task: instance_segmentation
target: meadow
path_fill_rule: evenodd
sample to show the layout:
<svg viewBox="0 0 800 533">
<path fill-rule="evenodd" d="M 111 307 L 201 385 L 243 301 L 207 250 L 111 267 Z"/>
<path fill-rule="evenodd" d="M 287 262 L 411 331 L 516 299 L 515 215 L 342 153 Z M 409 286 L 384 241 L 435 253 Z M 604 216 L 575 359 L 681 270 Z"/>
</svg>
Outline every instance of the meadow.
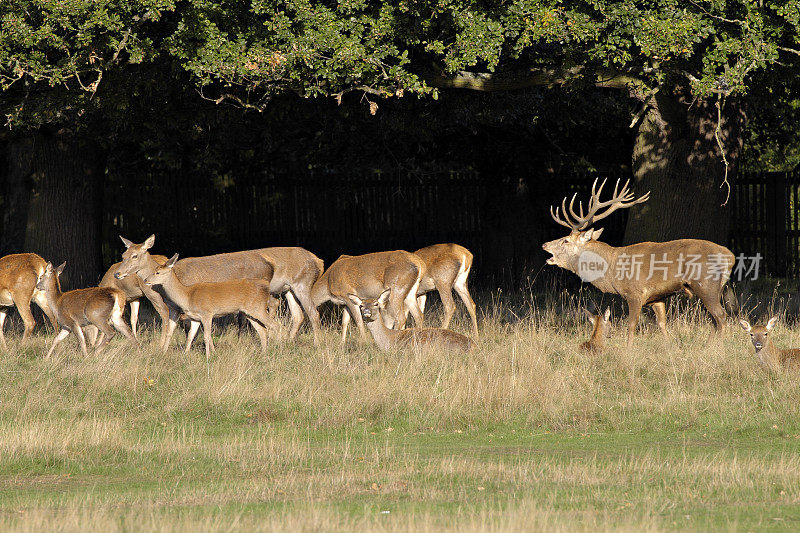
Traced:
<svg viewBox="0 0 800 533">
<path fill-rule="evenodd" d="M 591 331 L 570 298 L 505 308 L 497 295 L 482 305 L 480 348 L 466 357 L 437 352 L 384 353 L 352 336 L 344 348 L 334 328 L 327 329 L 319 349 L 305 331 L 297 344 L 274 343 L 264 359 L 251 332 L 228 326 L 215 331 L 216 351 L 207 363 L 199 342 L 187 357 L 181 352 L 184 335 L 178 333 L 168 354 L 156 353 L 152 327 L 142 332 L 144 346 L 139 353 L 118 336 L 104 353 L 83 359 L 72 336 L 51 360 L 42 359 L 52 335 L 41 327 L 26 346 L 10 335 L 10 352 L 0 356 L 0 529 L 22 531 L 201 530 L 479 530 L 483 531 L 704 530 L 797 530 L 800 526 L 800 389 L 797 375 L 767 373 L 757 364 L 747 335 L 733 323 L 717 338 L 699 306 L 671 310 L 670 339 L 664 339 L 648 315 L 632 349 L 626 348 L 620 319 L 605 354 L 588 356 L 577 349 Z M 800 332 L 780 323 L 773 336 L 778 346 L 800 345 Z M 461 311 L 454 328 L 467 332 Z"/>
</svg>

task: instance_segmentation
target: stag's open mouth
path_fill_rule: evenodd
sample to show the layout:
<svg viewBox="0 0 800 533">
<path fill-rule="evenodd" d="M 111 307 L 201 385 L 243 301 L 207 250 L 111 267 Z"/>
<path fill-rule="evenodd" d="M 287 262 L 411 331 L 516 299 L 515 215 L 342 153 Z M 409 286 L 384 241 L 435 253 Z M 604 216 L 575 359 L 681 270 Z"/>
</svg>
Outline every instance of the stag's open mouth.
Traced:
<svg viewBox="0 0 800 533">
<path fill-rule="evenodd" d="M 546 262 L 548 265 L 554 265 L 556 264 L 555 259 L 554 257 L 551 257 L 547 259 Z"/>
</svg>

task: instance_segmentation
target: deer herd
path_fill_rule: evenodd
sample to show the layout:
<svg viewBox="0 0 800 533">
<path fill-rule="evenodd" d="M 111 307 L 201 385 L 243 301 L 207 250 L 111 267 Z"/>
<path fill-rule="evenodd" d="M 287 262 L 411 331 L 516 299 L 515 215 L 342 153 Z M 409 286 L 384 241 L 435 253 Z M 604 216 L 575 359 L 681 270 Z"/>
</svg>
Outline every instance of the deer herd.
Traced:
<svg viewBox="0 0 800 533">
<path fill-rule="evenodd" d="M 139 348 L 137 328 L 141 301 L 148 300 L 162 321 L 158 349 L 166 352 L 179 320 L 189 320 L 185 350 L 187 354 L 201 325 L 207 358 L 214 348 L 211 332 L 212 318 L 242 313 L 256 332 L 264 354 L 271 338 L 281 337 L 281 324 L 275 319 L 280 297 L 286 298 L 291 320 L 289 339 L 294 340 L 307 317 L 316 345 L 320 343 L 321 323 L 318 308 L 328 301 L 342 308 L 342 343 L 353 319 L 363 341 L 370 334 L 378 348 L 386 351 L 434 347 L 450 352 L 466 353 L 477 345 L 478 331 L 476 306 L 466 286 L 473 262 L 472 252 L 456 244 L 437 244 L 412 252 L 396 250 L 354 256 L 342 255 L 325 270 L 322 260 L 301 247 L 274 247 L 182 259 L 151 254 L 156 235 L 152 235 L 139 245 L 121 236 L 125 249 L 121 261 L 111 266 L 98 286 L 62 292 L 59 279 L 66 265 L 55 266 L 33 253 L 11 254 L 0 259 L 0 345 L 7 350 L 3 327 L 10 306 L 16 307 L 24 324 L 23 343 L 35 327 L 30 303 L 37 303 L 57 332 L 46 357 L 72 332 L 77 338 L 82 352 L 87 357 L 89 345 L 99 352 L 118 331 Z M 600 200 L 606 182 L 594 182 L 586 208 L 574 195 L 550 211 L 554 221 L 570 230 L 569 235 L 543 244 L 543 249 L 552 256 L 546 262 L 569 270 L 604 293 L 618 294 L 628 305 L 627 346 L 632 344 L 643 305 L 652 307 L 659 329 L 666 335 L 666 298 L 679 292 L 698 297 L 711 316 L 718 332 L 725 326 L 726 313 L 720 300 L 736 258 L 727 248 L 705 240 L 683 239 L 666 242 L 645 242 L 615 248 L 598 240 L 603 230 L 592 226 L 615 211 L 648 201 L 649 193 L 636 198 L 628 186 L 617 181 L 610 199 Z M 777 349 L 769 336 L 777 321 L 775 316 L 764 325 L 753 326 L 742 318 L 739 325 L 750 334 L 758 361 L 767 369 L 800 368 L 800 350 Z M 603 353 L 611 322 L 610 308 L 596 315 L 584 309 L 593 327 L 590 339 L 578 347 L 590 353 Z M 437 290 L 445 312 L 440 328 L 423 328 L 427 293 Z M 473 339 L 448 329 L 456 309 L 454 290 L 468 311 Z M 130 305 L 130 325 L 122 318 L 126 305 Z M 416 327 L 405 328 L 410 313 Z"/>
</svg>

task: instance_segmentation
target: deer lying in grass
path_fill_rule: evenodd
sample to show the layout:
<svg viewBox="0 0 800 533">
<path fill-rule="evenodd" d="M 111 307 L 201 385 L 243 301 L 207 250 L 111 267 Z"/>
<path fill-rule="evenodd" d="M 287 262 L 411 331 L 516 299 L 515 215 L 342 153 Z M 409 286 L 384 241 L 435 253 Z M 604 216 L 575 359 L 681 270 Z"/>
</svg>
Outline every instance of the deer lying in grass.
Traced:
<svg viewBox="0 0 800 533">
<path fill-rule="evenodd" d="M 0 258 L 0 346 L 7 351 L 7 346 L 3 331 L 4 322 L 8 312 L 7 308 L 15 305 L 24 323 L 24 330 L 22 341 L 25 342 L 34 329 L 36 323 L 31 310 L 30 302 L 34 301 L 46 315 L 55 329 L 59 330 L 54 316 L 48 305 L 44 294 L 36 288 L 37 282 L 46 267 L 47 262 L 36 254 L 30 253 L 8 255 Z"/>
<path fill-rule="evenodd" d="M 449 352 L 466 353 L 475 347 L 474 342 L 466 336 L 450 330 L 434 328 L 413 328 L 401 330 L 388 329 L 381 316 L 387 307 L 392 289 L 388 288 L 381 293 L 377 298 L 367 298 L 363 300 L 354 294 L 348 294 L 349 301 L 359 309 L 360 315 L 379 348 L 385 351 L 392 351 L 398 349 L 412 349 L 416 347 L 426 348 L 435 347 Z"/>
<path fill-rule="evenodd" d="M 212 321 L 214 317 L 242 312 L 257 332 L 263 353 L 267 351 L 267 329 L 278 332 L 280 327 L 268 311 L 272 298 L 268 281 L 253 279 L 239 279 L 217 282 L 201 282 L 186 286 L 179 280 L 174 268 L 178 258 L 177 253 L 163 265 L 157 268 L 143 282 L 149 286 L 161 286 L 167 298 L 176 305 L 191 320 L 185 352 L 188 354 L 200 325 L 203 327 L 206 357 L 213 351 L 213 343 L 211 335 Z"/>
<path fill-rule="evenodd" d="M 567 206 L 565 197 L 560 208 L 551 209 L 551 216 L 555 221 L 571 230 L 569 235 L 543 244 L 543 249 L 553 255 L 546 262 L 573 272 L 605 293 L 618 294 L 626 300 L 629 314 L 627 344 L 632 344 L 642 307 L 647 304 L 652 308 L 661 331 L 666 335 L 666 298 L 677 292 L 689 292 L 699 297 L 713 319 L 717 332 L 724 328 L 726 314 L 721 302 L 722 291 L 730 277 L 736 256 L 726 248 L 706 240 L 682 239 L 665 242 L 644 242 L 616 248 L 597 240 L 603 229 L 591 229 L 591 225 L 619 209 L 630 207 L 648 200 L 649 192 L 637 199 L 629 190 L 629 181 L 620 189 L 618 180 L 611 198 L 604 202 L 599 199 L 606 181 L 598 187 L 595 179 L 586 212 L 580 202 L 577 213 L 574 208 L 575 195 Z"/>
<path fill-rule="evenodd" d="M 580 348 L 591 353 L 600 353 L 604 350 L 605 344 L 605 340 L 609 333 L 610 319 L 611 310 L 608 307 L 602 315 L 597 315 L 590 313 L 587 309 L 583 309 L 584 313 L 593 326 L 592 334 L 589 340 L 581 344 Z"/>
<path fill-rule="evenodd" d="M 43 292 L 49 307 L 52 311 L 60 328 L 46 357 L 49 358 L 58 344 L 72 332 L 78 339 L 84 356 L 88 356 L 86 341 L 82 327 L 93 326 L 105 334 L 103 338 L 94 353 L 100 352 L 114 334 L 114 328 L 139 347 L 138 343 L 122 317 L 126 302 L 124 292 L 119 289 L 107 287 L 94 287 L 61 292 L 59 277 L 63 271 L 66 263 L 62 263 L 59 267 L 55 268 L 48 262 L 36 285 L 37 289 Z"/>
<path fill-rule="evenodd" d="M 780 349 L 773 344 L 769 334 L 777 323 L 778 317 L 776 316 L 770 319 L 766 325 L 761 325 L 751 326 L 748 321 L 741 319 L 739 321 L 742 328 L 750 334 L 752 342 L 755 348 L 755 354 L 763 367 L 769 370 L 792 369 L 800 369 L 800 349 Z"/>
</svg>

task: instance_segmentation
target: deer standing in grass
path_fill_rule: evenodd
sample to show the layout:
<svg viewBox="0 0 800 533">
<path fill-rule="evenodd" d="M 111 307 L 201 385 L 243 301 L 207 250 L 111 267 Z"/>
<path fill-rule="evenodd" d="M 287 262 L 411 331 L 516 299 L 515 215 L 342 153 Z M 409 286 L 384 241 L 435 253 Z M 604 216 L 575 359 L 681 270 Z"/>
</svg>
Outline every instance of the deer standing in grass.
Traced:
<svg viewBox="0 0 800 533">
<path fill-rule="evenodd" d="M 474 348 L 474 342 L 466 336 L 450 330 L 437 328 L 413 328 L 401 330 L 394 330 L 387 327 L 383 320 L 382 315 L 390 301 L 392 289 L 387 287 L 377 298 L 367 298 L 363 299 L 354 294 L 348 294 L 349 301 L 359 310 L 359 314 L 380 350 L 391 351 L 398 349 L 429 348 L 438 348 L 448 352 L 465 353 Z"/>
<path fill-rule="evenodd" d="M 268 283 L 273 295 L 285 295 L 292 317 L 292 325 L 289 337 L 294 340 L 307 314 L 311 323 L 315 343 L 319 343 L 320 321 L 318 311 L 311 297 L 311 288 L 322 273 L 324 263 L 312 253 L 300 247 L 274 247 L 180 259 L 173 268 L 182 284 L 189 285 L 201 282 L 219 282 L 237 279 L 261 279 Z M 119 281 L 135 275 L 142 279 L 148 276 L 164 263 L 159 261 L 162 256 L 151 255 L 148 250 L 154 245 L 154 235 L 141 244 L 135 244 L 123 238 L 127 248 L 123 255 L 123 259 L 114 276 Z M 162 352 L 167 349 L 178 319 L 175 306 L 171 306 L 159 292 L 145 287 L 141 291 L 152 302 L 162 319 L 162 331 L 159 345 Z"/>
<path fill-rule="evenodd" d="M 66 263 L 62 263 L 59 267 L 55 268 L 48 262 L 35 287 L 44 293 L 48 307 L 52 310 L 60 328 L 46 357 L 50 357 L 57 345 L 71 333 L 77 337 L 84 356 L 89 356 L 82 327 L 93 326 L 103 333 L 104 337 L 96 349 L 96 353 L 100 352 L 114 334 L 114 328 L 139 347 L 138 343 L 122 316 L 126 302 L 124 292 L 118 289 L 107 287 L 94 287 L 61 292 L 59 277 L 63 271 Z"/>
<path fill-rule="evenodd" d="M 751 326 L 747 320 L 740 319 L 740 324 L 743 329 L 750 334 L 752 342 L 755 348 L 755 354 L 763 367 L 769 370 L 794 369 L 800 369 L 800 349 L 781 349 L 775 346 L 769 336 L 770 333 L 777 323 L 779 317 L 775 316 L 770 319 L 766 325 L 761 325 Z"/>
<path fill-rule="evenodd" d="M 712 317 L 717 331 L 723 329 L 726 317 L 721 301 L 722 291 L 730 276 L 736 257 L 726 248 L 706 240 L 684 239 L 665 242 L 644 242 L 622 247 L 614 247 L 598 241 L 602 229 L 590 229 L 592 224 L 608 216 L 616 210 L 644 202 L 649 198 L 649 192 L 637 199 L 629 190 L 629 181 L 620 189 L 618 179 L 611 200 L 599 201 L 606 180 L 598 187 L 595 179 L 586 212 L 580 202 L 578 213 L 574 211 L 575 194 L 567 207 L 565 197 L 560 208 L 551 209 L 551 216 L 555 221 L 571 230 L 569 235 L 543 244 L 543 249 L 552 255 L 546 262 L 572 271 L 605 293 L 618 294 L 626 300 L 629 312 L 627 344 L 632 344 L 642 307 L 648 304 L 655 313 L 658 326 L 666 337 L 666 297 L 683 290 L 698 296 Z"/>
<path fill-rule="evenodd" d="M 426 271 L 426 266 L 422 259 L 416 255 L 406 251 L 399 250 L 373 253 L 357 256 L 342 255 L 319 277 L 312 290 L 312 297 L 315 305 L 320 306 L 329 300 L 338 305 L 344 305 L 342 324 L 342 342 L 344 342 L 351 317 L 355 321 L 363 339 L 367 338 L 365 326 L 359 308 L 347 295 L 353 294 L 361 298 L 377 298 L 387 287 L 392 289 L 387 305 L 387 311 L 383 318 L 390 327 L 401 329 L 405 326 L 406 318 L 405 307 L 409 309 L 418 327 L 423 326 L 423 316 L 416 299 L 419 285 Z"/>
<path fill-rule="evenodd" d="M 456 305 L 452 293 L 454 289 L 466 307 L 470 317 L 473 335 L 477 338 L 478 334 L 476 306 L 467 288 L 467 280 L 471 270 L 474 255 L 465 247 L 455 244 L 448 243 L 429 246 L 413 252 L 424 261 L 426 266 L 426 273 L 422 278 L 417 291 L 417 300 L 420 311 L 424 313 L 428 291 L 438 290 L 444 309 L 444 315 L 441 328 L 447 329 L 456 309 Z"/>
<path fill-rule="evenodd" d="M 219 282 L 203 282 L 187 285 L 181 282 L 175 270 L 178 256 L 177 253 L 163 265 L 158 268 L 143 281 L 149 286 L 161 286 L 166 297 L 178 307 L 191 321 L 185 352 L 188 353 L 198 329 L 202 324 L 207 360 L 214 348 L 211 333 L 213 317 L 242 312 L 256 331 L 260 341 L 263 354 L 267 351 L 267 329 L 277 332 L 280 328 L 269 312 L 272 295 L 268 281 L 252 279 L 237 279 Z"/>
<path fill-rule="evenodd" d="M 22 339 L 24 343 L 32 332 L 36 323 L 31 310 L 31 301 L 33 301 L 40 307 L 56 330 L 58 329 L 55 317 L 48 305 L 44 294 L 36 286 L 39 278 L 45 270 L 47 262 L 35 253 L 10 254 L 0 258 L 0 344 L 4 350 L 8 350 L 3 330 L 4 324 L 8 311 L 8 307 L 15 306 L 20 314 L 24 323 L 24 330 Z"/>
<path fill-rule="evenodd" d="M 582 309 L 584 313 L 593 326 L 593 330 L 590 339 L 580 345 L 580 348 L 591 353 L 601 353 L 605 347 L 605 340 L 609 333 L 611 309 L 607 308 L 603 314 L 596 315 L 590 312 L 586 309 Z"/>
</svg>

